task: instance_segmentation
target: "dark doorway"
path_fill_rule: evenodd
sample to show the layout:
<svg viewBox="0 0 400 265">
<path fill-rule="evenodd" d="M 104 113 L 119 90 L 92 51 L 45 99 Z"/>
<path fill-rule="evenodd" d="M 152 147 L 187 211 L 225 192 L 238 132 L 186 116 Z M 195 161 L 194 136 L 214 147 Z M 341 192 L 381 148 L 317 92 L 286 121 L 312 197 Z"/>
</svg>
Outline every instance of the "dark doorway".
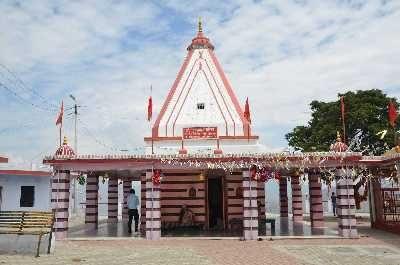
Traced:
<svg viewBox="0 0 400 265">
<path fill-rule="evenodd" d="M 213 178 L 208 178 L 208 197 L 209 229 L 223 229 L 224 225 L 223 210 L 223 186 L 221 177 L 217 177 Z"/>
</svg>

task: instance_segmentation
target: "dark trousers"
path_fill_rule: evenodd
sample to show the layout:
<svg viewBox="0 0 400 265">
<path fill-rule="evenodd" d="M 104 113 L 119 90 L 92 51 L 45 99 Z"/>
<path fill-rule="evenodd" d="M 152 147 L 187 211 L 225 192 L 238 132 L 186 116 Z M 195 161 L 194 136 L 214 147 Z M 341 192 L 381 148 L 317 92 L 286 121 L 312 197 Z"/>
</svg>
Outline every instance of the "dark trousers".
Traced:
<svg viewBox="0 0 400 265">
<path fill-rule="evenodd" d="M 334 203 L 332 204 L 333 212 L 334 216 L 336 216 L 336 203 Z"/>
<path fill-rule="evenodd" d="M 138 210 L 136 209 L 129 209 L 128 212 L 129 217 L 128 224 L 128 231 L 130 232 L 132 231 L 131 227 L 132 223 L 132 218 L 134 218 L 135 224 L 135 232 L 139 231 L 138 230 L 138 226 L 139 218 Z"/>
</svg>

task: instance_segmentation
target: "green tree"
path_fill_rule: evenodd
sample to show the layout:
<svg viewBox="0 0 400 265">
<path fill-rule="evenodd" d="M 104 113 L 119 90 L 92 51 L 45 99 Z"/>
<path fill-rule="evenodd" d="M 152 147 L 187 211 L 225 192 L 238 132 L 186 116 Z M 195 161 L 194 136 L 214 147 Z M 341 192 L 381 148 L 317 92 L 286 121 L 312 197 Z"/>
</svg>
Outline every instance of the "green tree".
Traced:
<svg viewBox="0 0 400 265">
<path fill-rule="evenodd" d="M 388 119 L 388 104 L 390 99 L 397 105 L 396 99 L 387 97 L 381 90 L 375 89 L 370 90 L 353 92 L 349 91 L 344 94 L 345 114 L 346 143 L 350 146 L 351 150 L 368 154 L 380 155 L 386 150 L 394 146 L 394 130 L 390 127 Z M 336 101 L 332 102 L 312 101 L 310 104 L 312 113 L 312 117 L 307 126 L 298 126 L 285 136 L 290 146 L 297 150 L 301 150 L 306 152 L 315 151 L 329 151 L 330 145 L 336 141 L 336 134 L 338 130 L 342 135 L 342 126 L 340 106 L 340 98 Z M 376 134 L 384 130 L 388 130 L 385 136 L 382 140 L 380 135 Z M 399 117 L 397 123 L 397 128 L 399 123 Z"/>
</svg>

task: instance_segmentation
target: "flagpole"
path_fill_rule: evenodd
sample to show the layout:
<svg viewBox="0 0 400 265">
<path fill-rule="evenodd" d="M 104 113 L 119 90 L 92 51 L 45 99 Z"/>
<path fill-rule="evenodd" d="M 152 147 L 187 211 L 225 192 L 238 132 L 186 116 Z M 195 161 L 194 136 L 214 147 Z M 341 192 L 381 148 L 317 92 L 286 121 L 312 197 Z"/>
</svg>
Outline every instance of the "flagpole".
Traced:
<svg viewBox="0 0 400 265">
<path fill-rule="evenodd" d="M 61 148 L 62 142 L 62 124 L 61 122 L 59 129 L 59 145 Z"/>
<path fill-rule="evenodd" d="M 346 137 L 345 120 L 345 111 L 344 100 L 344 96 L 342 95 L 340 96 L 341 110 L 342 125 L 343 135 L 343 143 L 347 144 L 346 143 Z"/>
</svg>

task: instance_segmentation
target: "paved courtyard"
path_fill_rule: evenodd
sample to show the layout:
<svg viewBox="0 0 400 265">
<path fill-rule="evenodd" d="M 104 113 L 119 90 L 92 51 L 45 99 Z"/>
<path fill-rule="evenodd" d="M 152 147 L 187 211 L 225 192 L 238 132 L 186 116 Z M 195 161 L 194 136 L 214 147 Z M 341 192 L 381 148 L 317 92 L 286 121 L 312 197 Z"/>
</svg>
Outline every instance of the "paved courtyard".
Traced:
<svg viewBox="0 0 400 265">
<path fill-rule="evenodd" d="M 362 265 L 371 264 L 377 265 L 382 264 L 400 264 L 400 237 L 379 231 L 374 237 L 364 237 L 355 240 L 341 239 L 293 239 L 254 241 L 242 241 L 230 239 L 217 240 L 205 239 L 182 239 L 170 238 L 152 242 L 140 239 L 135 239 L 72 241 L 57 242 L 55 253 L 48 255 L 43 254 L 40 258 L 34 258 L 32 254 L 24 254 L 0 253 L 0 264 L 106 264 L 172 264 L 190 264 L 219 265 L 228 264 L 232 265 L 241 264 L 278 264 L 282 265 L 289 264 L 358 264 Z"/>
<path fill-rule="evenodd" d="M 369 223 L 359 220 L 358 224 L 361 237 L 357 239 L 339 239 L 335 238 L 313 239 L 293 239 L 288 238 L 280 239 L 257 241 L 241 241 L 237 239 L 230 239 L 172 238 L 163 238 L 157 241 L 147 241 L 139 237 L 97 238 L 88 237 L 85 241 L 77 239 L 57 242 L 55 252 L 49 255 L 43 254 L 38 258 L 34 258 L 35 245 L 36 241 L 34 237 L 29 240 L 25 237 L 8 238 L 0 235 L 0 264 L 14 265 L 45 264 L 105 264 L 147 264 L 151 265 L 164 264 L 172 265 L 177 264 L 215 265 L 258 264 L 277 264 L 281 265 L 290 264 L 309 264 L 313 265 L 344 264 L 377 265 L 381 264 L 400 265 L 400 236 L 393 234 L 369 228 Z M 327 221 L 326 226 L 333 227 L 337 223 Z M 41 253 L 45 253 L 47 244 L 43 243 Z M 18 254 L 10 248 L 18 248 Z M 25 253 L 21 254 L 22 249 Z"/>
</svg>

